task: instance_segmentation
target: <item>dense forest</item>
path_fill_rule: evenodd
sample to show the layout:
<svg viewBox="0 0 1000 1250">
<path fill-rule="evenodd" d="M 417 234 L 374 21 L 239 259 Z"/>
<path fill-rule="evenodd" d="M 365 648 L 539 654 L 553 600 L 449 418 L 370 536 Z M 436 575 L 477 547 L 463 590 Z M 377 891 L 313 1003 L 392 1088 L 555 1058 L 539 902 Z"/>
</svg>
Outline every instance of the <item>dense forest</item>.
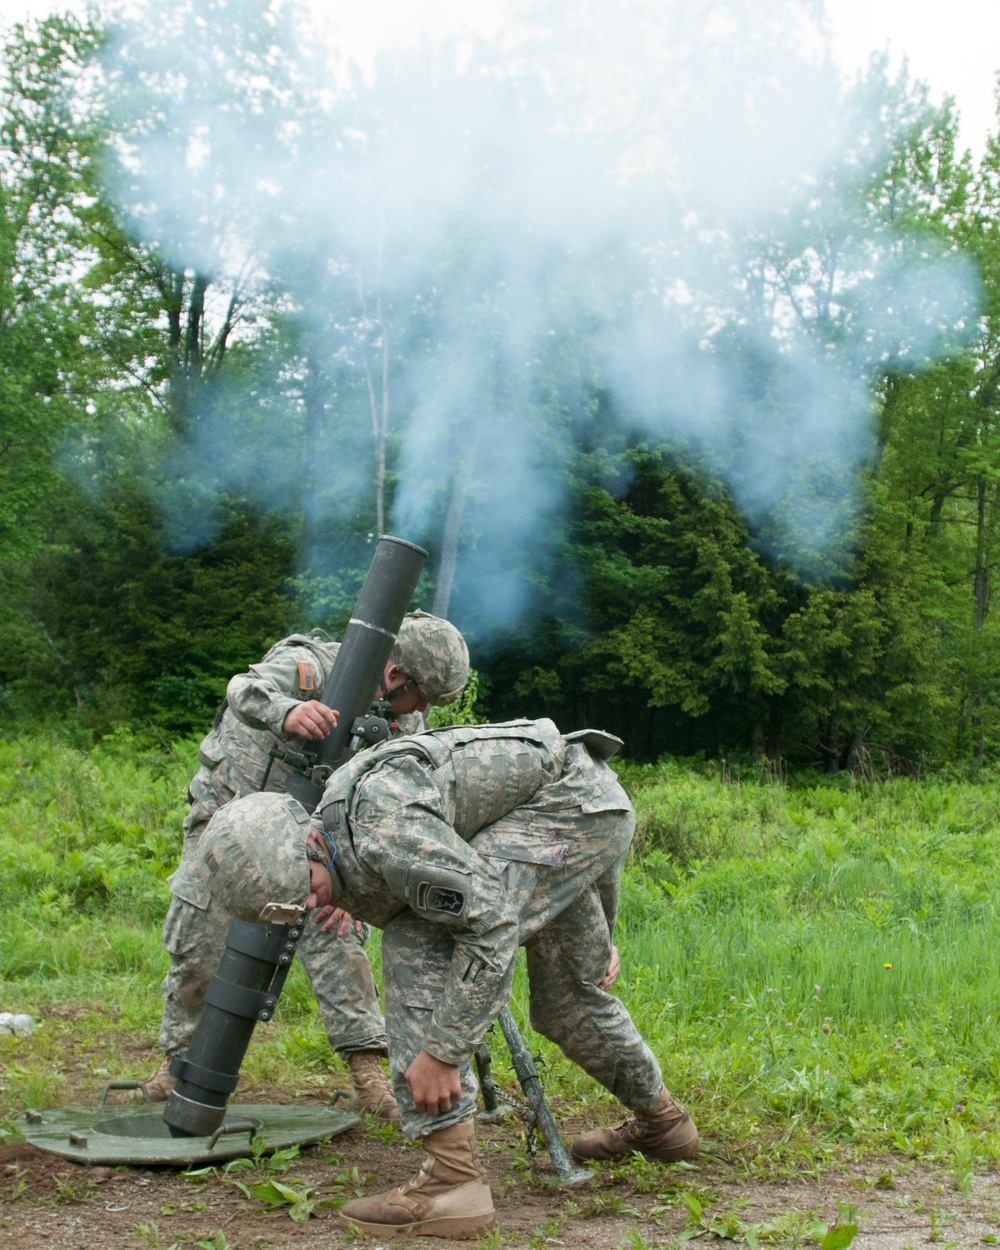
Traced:
<svg viewBox="0 0 1000 1250">
<path fill-rule="evenodd" d="M 418 605 L 451 616 L 470 640 L 481 717 L 552 716 L 565 730 L 593 723 L 622 734 L 633 759 L 702 754 L 872 775 L 947 769 L 976 774 L 1000 763 L 1000 655 L 993 592 L 1000 531 L 1000 141 L 978 161 L 957 150 L 953 109 L 880 62 L 839 95 L 837 138 L 796 189 L 780 170 L 780 209 L 732 211 L 733 188 L 753 181 L 725 144 L 716 159 L 732 162 L 717 198 L 697 194 L 702 169 L 679 143 L 669 204 L 634 176 L 593 194 L 628 210 L 584 208 L 568 169 L 517 111 L 536 89 L 528 50 L 507 78 L 489 64 L 395 66 L 392 92 L 354 79 L 330 102 L 282 47 L 272 5 L 188 0 L 162 19 L 179 62 L 159 64 L 150 22 L 117 34 L 62 17 L 6 33 L 0 107 L 0 733 L 43 728 L 84 746 L 120 727 L 171 737 L 207 727 L 230 677 L 292 628 L 342 630 L 378 533 L 396 533 L 431 550 Z M 573 209 L 521 213 L 517 180 L 544 167 Z M 385 188 L 386 152 L 404 150 L 412 183 Z M 515 118 L 491 147 L 467 119 Z M 560 116 L 573 92 L 557 87 L 541 107 Z M 608 142 L 597 126 L 583 129 L 590 153 Z M 444 134 L 447 161 L 424 140 Z M 274 178 L 251 175 L 256 152 Z"/>
</svg>

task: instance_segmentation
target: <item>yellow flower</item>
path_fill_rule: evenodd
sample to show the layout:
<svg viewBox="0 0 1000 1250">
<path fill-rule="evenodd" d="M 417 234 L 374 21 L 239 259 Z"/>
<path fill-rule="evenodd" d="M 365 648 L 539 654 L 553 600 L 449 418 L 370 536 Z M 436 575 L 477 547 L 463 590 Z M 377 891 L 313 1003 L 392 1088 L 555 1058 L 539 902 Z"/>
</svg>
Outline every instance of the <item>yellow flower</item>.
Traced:
<svg viewBox="0 0 1000 1250">
<path fill-rule="evenodd" d="M 893 965 L 889 962 L 885 962 L 883 966 L 885 970 L 891 970 Z"/>
</svg>

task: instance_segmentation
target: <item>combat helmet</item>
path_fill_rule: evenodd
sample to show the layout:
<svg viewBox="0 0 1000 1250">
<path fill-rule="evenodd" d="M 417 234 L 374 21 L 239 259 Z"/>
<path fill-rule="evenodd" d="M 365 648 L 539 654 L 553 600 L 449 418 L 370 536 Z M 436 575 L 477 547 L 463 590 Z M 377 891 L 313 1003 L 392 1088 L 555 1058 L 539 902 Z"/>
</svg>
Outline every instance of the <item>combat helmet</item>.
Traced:
<svg viewBox="0 0 1000 1250">
<path fill-rule="evenodd" d="M 431 705 L 443 706 L 453 702 L 460 696 L 469 678 L 469 652 L 462 634 L 446 619 L 418 610 L 406 615 L 400 627 L 392 655 L 397 667 L 414 679 Z"/>
<path fill-rule="evenodd" d="M 306 841 L 311 824 L 309 814 L 299 802 L 284 793 L 253 793 L 229 803 L 215 813 L 200 838 L 200 853 L 210 872 L 210 889 L 214 898 L 234 917 L 254 923 L 295 923 L 302 918 L 311 884 Z"/>
</svg>

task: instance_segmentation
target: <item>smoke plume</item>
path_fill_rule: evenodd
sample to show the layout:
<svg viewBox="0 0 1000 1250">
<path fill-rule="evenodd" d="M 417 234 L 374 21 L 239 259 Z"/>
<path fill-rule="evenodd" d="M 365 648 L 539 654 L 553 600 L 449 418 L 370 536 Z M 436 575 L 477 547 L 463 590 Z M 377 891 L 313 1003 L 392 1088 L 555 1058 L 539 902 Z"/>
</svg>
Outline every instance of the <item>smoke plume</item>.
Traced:
<svg viewBox="0 0 1000 1250">
<path fill-rule="evenodd" d="M 253 489 L 266 507 L 303 501 L 317 549 L 328 526 L 371 505 L 373 440 L 384 439 L 395 483 L 386 529 L 456 556 L 455 587 L 460 616 L 497 631 L 530 607 L 525 553 L 557 535 L 575 421 L 600 399 L 608 427 L 680 444 L 725 482 L 753 528 L 792 572 L 808 579 L 838 565 L 856 512 L 858 473 L 871 449 L 872 385 L 887 368 L 924 368 L 955 344 L 975 309 L 975 280 L 960 261 L 886 224 L 875 190 L 890 145 L 921 122 L 922 96 L 878 74 L 849 90 L 837 78 L 824 41 L 821 10 L 806 0 L 724 0 L 703 6 L 651 0 L 515 6 L 497 37 L 387 54 L 362 72 L 346 48 L 325 42 L 308 7 L 264 0 L 182 0 L 166 8 L 140 2 L 118 11 L 104 64 L 104 90 L 117 137 L 114 188 L 133 228 L 172 261 L 229 291 L 238 280 L 266 312 L 241 332 L 259 364 L 241 386 L 207 387 L 184 437 L 182 477 L 202 490 Z"/>
</svg>

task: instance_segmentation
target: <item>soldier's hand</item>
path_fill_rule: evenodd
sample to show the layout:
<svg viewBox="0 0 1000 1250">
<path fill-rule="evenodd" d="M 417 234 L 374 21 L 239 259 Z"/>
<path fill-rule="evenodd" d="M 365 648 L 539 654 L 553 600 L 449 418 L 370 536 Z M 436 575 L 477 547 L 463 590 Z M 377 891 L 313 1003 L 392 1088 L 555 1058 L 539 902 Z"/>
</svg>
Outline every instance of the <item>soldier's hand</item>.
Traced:
<svg viewBox="0 0 1000 1250">
<path fill-rule="evenodd" d="M 609 990 L 619 975 L 620 969 L 620 958 L 617 946 L 612 946 L 611 960 L 604 976 L 597 984 L 600 989 L 605 991 Z"/>
<path fill-rule="evenodd" d="M 339 713 L 317 700 L 311 700 L 295 704 L 289 711 L 282 724 L 285 731 L 306 739 L 317 740 L 325 738 L 337 724 Z"/>
<path fill-rule="evenodd" d="M 461 1095 L 461 1084 L 458 1065 L 446 1064 L 422 1049 L 406 1071 L 405 1077 L 417 1110 L 433 1116 L 448 1112 Z"/>
<path fill-rule="evenodd" d="M 343 937 L 353 924 L 356 933 L 360 934 L 363 929 L 363 922 L 352 917 L 349 912 L 328 905 L 316 910 L 314 914 L 314 922 L 321 927 L 321 931 L 326 933 L 336 928 L 336 937 Z"/>
</svg>

